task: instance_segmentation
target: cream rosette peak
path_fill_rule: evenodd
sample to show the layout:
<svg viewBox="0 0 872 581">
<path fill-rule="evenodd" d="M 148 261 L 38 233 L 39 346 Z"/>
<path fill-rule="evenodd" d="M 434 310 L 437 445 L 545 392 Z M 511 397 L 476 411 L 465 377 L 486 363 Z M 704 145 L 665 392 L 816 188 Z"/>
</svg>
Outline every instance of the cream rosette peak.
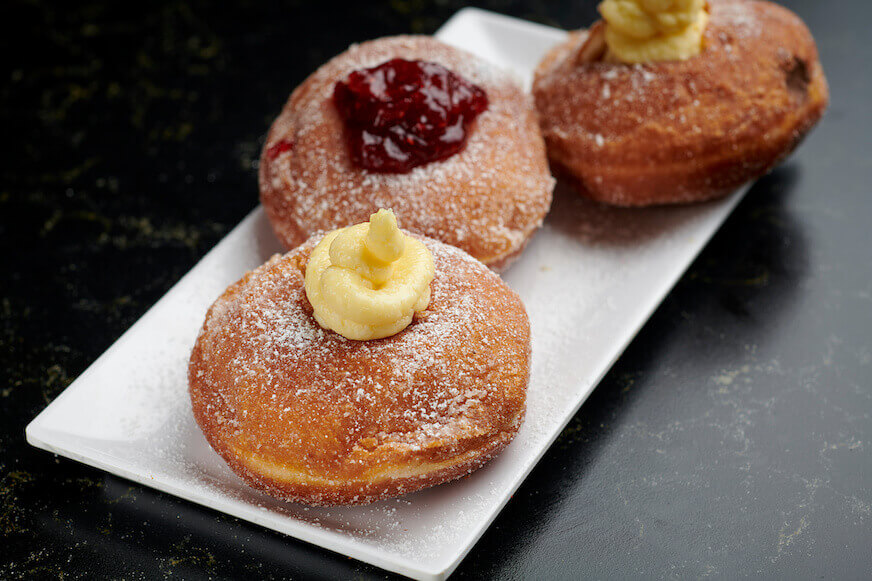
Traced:
<svg viewBox="0 0 872 581">
<path fill-rule="evenodd" d="M 315 318 L 319 325 L 352 340 L 368 340 L 388 337 L 401 331 L 411 323 L 415 313 L 426 309 L 430 300 L 430 283 L 435 275 L 432 255 L 422 242 L 403 233 L 392 210 L 382 209 L 370 216 L 370 221 L 329 232 L 314 248 L 306 265 L 305 282 L 306 295 L 313 307 Z"/>
<path fill-rule="evenodd" d="M 605 41 L 608 48 L 607 60 L 632 64 L 676 60 L 685 60 L 699 54 L 703 47 L 703 33 L 708 20 L 708 7 L 705 0 L 605 0 L 597 7 L 605 22 Z"/>
</svg>

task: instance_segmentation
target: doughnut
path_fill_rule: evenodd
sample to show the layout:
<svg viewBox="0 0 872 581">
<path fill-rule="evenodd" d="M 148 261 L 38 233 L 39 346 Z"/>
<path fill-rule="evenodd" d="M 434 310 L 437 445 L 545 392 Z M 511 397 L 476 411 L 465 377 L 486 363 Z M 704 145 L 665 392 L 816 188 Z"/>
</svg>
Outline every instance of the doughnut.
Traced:
<svg viewBox="0 0 872 581">
<path fill-rule="evenodd" d="M 363 221 L 379 207 L 390 208 L 403 217 L 406 229 L 459 247 L 495 270 L 503 269 L 518 255 L 542 221 L 550 206 L 554 181 L 550 174 L 532 98 L 524 92 L 512 76 L 468 53 L 425 36 L 397 36 L 356 44 L 318 69 L 293 92 L 266 137 L 259 165 L 260 198 L 277 236 L 286 249 L 294 248 L 315 232 L 334 229 Z M 405 173 L 387 173 L 360 168 L 349 153 L 347 129 L 333 98 L 335 86 L 354 72 L 373 67 L 397 58 L 437 63 L 485 91 L 488 105 L 471 123 L 464 148 L 445 159 L 418 166 Z"/>
<path fill-rule="evenodd" d="M 642 206 L 702 201 L 724 196 L 746 182 L 764 174 L 792 152 L 821 117 L 828 104 L 828 89 L 812 35 L 797 15 L 771 2 L 744 0 L 710 0 L 702 53 L 688 59 L 629 65 L 604 59 L 603 21 L 586 30 L 570 33 L 569 38 L 546 54 L 536 70 L 533 93 L 552 169 L 588 198 L 619 206 Z"/>
<path fill-rule="evenodd" d="M 460 249 L 415 234 L 432 254 L 435 272 L 429 305 L 404 330 L 388 338 L 366 341 L 349 340 L 317 325 L 303 285 L 307 259 L 322 235 L 316 235 L 287 254 L 274 257 L 229 287 L 210 308 L 191 355 L 189 366 L 189 391 L 195 419 L 212 448 L 250 485 L 280 499 L 314 505 L 363 504 L 411 492 L 462 477 L 494 457 L 512 440 L 523 420 L 530 367 L 530 327 L 522 301 L 496 274 Z"/>
</svg>

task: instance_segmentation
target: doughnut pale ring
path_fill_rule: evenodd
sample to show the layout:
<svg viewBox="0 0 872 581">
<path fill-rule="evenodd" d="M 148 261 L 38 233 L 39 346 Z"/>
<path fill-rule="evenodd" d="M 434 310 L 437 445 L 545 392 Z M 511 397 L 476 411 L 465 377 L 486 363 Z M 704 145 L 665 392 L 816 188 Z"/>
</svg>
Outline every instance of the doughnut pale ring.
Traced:
<svg viewBox="0 0 872 581">
<path fill-rule="evenodd" d="M 316 505 L 361 504 L 413 491 L 461 477 L 485 463 L 509 443 L 522 423 L 530 364 L 530 331 L 526 312 L 518 296 L 481 263 L 456 248 L 420 237 L 433 255 L 436 275 L 431 285 L 432 297 L 427 309 L 417 315 L 411 325 L 393 337 L 369 341 L 352 341 L 317 326 L 304 290 L 304 271 L 308 256 L 320 235 L 287 254 L 275 257 L 228 288 L 210 309 L 189 363 L 189 388 L 195 418 L 212 447 L 250 484 L 279 498 Z"/>
</svg>

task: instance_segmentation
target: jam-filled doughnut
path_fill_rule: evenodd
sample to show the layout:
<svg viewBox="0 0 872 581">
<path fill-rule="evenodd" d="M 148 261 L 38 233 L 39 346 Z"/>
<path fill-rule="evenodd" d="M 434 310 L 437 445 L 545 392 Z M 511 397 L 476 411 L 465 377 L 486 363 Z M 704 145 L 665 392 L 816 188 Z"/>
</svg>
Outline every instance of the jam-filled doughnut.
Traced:
<svg viewBox="0 0 872 581">
<path fill-rule="evenodd" d="M 361 504 L 409 492 L 461 477 L 485 463 L 509 443 L 522 423 L 530 365 L 530 333 L 527 315 L 519 298 L 491 270 L 461 250 L 417 234 L 406 265 L 398 270 L 403 277 L 433 276 L 427 292 L 410 301 L 415 311 L 410 325 L 392 336 L 370 340 L 352 340 L 318 324 L 308 297 L 320 275 L 334 266 L 309 261 L 322 239 L 328 247 L 361 244 L 353 229 L 345 229 L 330 239 L 318 234 L 284 256 L 276 256 L 229 287 L 210 309 L 191 356 L 189 368 L 190 394 L 195 418 L 209 442 L 235 472 L 252 485 L 278 498 L 316 505 Z M 422 247 L 432 255 L 432 264 L 419 258 Z M 336 260 L 337 252 L 332 252 L 319 260 Z"/>
<path fill-rule="evenodd" d="M 358 44 L 323 65 L 295 90 L 270 129 L 261 157 L 259 176 L 261 200 L 279 240 L 291 249 L 314 233 L 360 222 L 380 207 L 390 207 L 403 217 L 403 227 L 461 248 L 496 270 L 505 267 L 521 250 L 542 221 L 550 205 L 553 186 L 532 100 L 510 75 L 468 53 L 425 36 L 397 36 Z"/>
<path fill-rule="evenodd" d="M 701 50 L 693 56 L 679 53 L 674 60 L 646 61 L 645 51 L 631 51 L 626 63 L 609 53 L 610 23 L 601 20 L 588 31 L 572 32 L 567 40 L 550 51 L 537 68 L 533 91 L 552 168 L 588 197 L 614 205 L 635 206 L 699 201 L 723 196 L 747 181 L 762 175 L 790 153 L 821 117 L 828 103 L 828 89 L 812 35 L 800 19 L 787 9 L 769 2 L 746 0 L 672 0 L 674 6 L 706 5 L 704 17 L 688 25 L 690 33 L 702 28 Z M 604 17 L 626 17 L 629 10 L 640 14 L 651 5 L 668 3 L 647 0 L 610 0 L 600 6 Z M 638 48 L 642 43 L 631 35 L 644 33 L 635 21 L 621 47 Z M 679 44 L 672 32 L 659 38 L 654 51 Z"/>
</svg>

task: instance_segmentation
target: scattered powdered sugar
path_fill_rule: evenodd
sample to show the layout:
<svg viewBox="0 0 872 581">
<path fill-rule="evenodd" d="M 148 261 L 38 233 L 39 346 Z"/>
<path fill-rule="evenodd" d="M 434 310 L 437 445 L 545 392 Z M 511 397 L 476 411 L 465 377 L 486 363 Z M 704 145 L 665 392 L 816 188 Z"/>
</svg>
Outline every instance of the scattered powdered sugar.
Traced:
<svg viewBox="0 0 872 581">
<path fill-rule="evenodd" d="M 753 36 L 759 36 L 761 32 L 761 22 L 750 2 L 718 2 L 713 5 L 713 9 L 716 13 L 718 18 L 722 20 L 731 30 L 736 38 L 749 38 Z"/>
</svg>

